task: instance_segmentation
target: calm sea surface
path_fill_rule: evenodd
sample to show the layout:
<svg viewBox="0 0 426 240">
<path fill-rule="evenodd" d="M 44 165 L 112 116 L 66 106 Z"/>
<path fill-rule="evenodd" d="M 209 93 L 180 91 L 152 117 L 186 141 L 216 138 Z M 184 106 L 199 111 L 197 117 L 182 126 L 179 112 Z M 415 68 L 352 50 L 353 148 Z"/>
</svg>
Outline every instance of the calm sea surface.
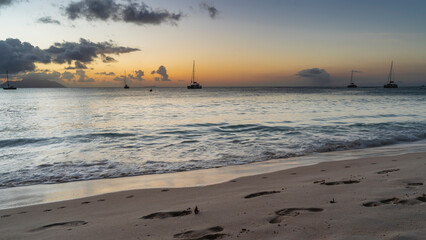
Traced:
<svg viewBox="0 0 426 240">
<path fill-rule="evenodd" d="M 0 188 L 47 183 L 55 183 L 94 179 L 165 173 L 240 164 L 323 152 L 372 147 L 426 139 L 426 88 L 389 89 L 373 88 L 350 90 L 346 89 L 298 88 L 208 88 L 200 90 L 189 90 L 182 88 L 154 88 L 152 93 L 145 88 L 125 89 L 22 89 L 0 92 Z"/>
</svg>

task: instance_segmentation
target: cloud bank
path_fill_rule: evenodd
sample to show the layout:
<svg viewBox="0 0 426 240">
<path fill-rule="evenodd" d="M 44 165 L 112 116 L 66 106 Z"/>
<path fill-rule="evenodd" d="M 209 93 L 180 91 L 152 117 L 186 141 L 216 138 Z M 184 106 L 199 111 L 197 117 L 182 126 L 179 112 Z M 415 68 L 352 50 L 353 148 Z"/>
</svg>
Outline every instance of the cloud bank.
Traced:
<svg viewBox="0 0 426 240">
<path fill-rule="evenodd" d="M 314 68 L 310 68 L 312 69 L 305 69 L 300 71 L 295 75 L 303 78 L 312 79 L 310 80 L 326 81 L 330 80 L 330 74 L 324 69 Z"/>
<path fill-rule="evenodd" d="M 56 43 L 52 46 L 45 50 L 53 57 L 52 61 L 59 64 L 66 63 L 71 64 L 72 61 L 77 61 L 83 63 L 89 63 L 93 62 L 96 58 L 100 57 L 103 62 L 110 62 L 115 61 L 115 59 L 107 55 L 112 54 L 118 55 L 124 53 L 128 53 L 136 51 L 139 51 L 139 49 L 119 46 L 111 41 L 106 42 L 94 43 L 88 40 L 81 38 L 79 43 L 74 42 L 70 42 Z"/>
<path fill-rule="evenodd" d="M 36 67 L 34 63 L 42 63 L 46 64 L 51 62 L 51 57 L 49 53 L 45 51 L 26 42 L 22 42 L 19 40 L 10 38 L 5 40 L 0 40 L 0 72 L 3 73 L 7 71 L 10 73 L 15 73 L 29 71 L 34 71 Z"/>
<path fill-rule="evenodd" d="M 70 42 L 56 43 L 47 49 L 43 50 L 26 42 L 22 42 L 18 39 L 9 38 L 5 40 L 0 40 L 0 74 L 8 71 L 11 73 L 17 73 L 21 72 L 34 71 L 36 68 L 35 64 L 40 63 L 47 64 L 53 62 L 58 64 L 62 64 L 66 63 L 70 64 L 74 63 L 74 67 L 69 67 L 66 69 L 85 69 L 87 68 L 86 64 L 89 64 L 99 58 L 104 62 L 115 62 L 116 60 L 109 55 L 117 55 L 138 51 L 140 49 L 120 46 L 111 41 L 105 42 L 95 43 L 85 39 L 80 39 L 80 42 Z"/>
<path fill-rule="evenodd" d="M 183 13 L 171 13 L 164 9 L 153 9 L 144 3 L 142 2 L 138 3 L 133 1 L 129 1 L 125 4 L 118 3 L 114 0 L 83 0 L 76 2 L 71 2 L 65 9 L 65 14 L 69 19 L 74 20 L 84 18 L 89 21 L 99 20 L 103 21 L 107 21 L 109 20 L 119 22 L 119 21 L 141 25 L 149 24 L 156 25 L 164 23 L 176 24 L 183 17 Z"/>
</svg>

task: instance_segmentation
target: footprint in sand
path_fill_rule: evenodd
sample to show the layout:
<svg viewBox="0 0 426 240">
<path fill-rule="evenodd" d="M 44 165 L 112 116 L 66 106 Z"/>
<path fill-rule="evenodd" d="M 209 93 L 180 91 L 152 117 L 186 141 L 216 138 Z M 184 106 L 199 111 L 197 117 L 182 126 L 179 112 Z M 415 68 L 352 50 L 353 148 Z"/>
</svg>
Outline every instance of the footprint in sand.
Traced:
<svg viewBox="0 0 426 240">
<path fill-rule="evenodd" d="M 174 238 L 184 239 L 199 240 L 214 240 L 223 238 L 226 234 L 218 233 L 223 231 L 223 227 L 217 226 L 209 228 L 198 230 L 190 230 L 185 232 L 179 233 L 174 235 Z"/>
<path fill-rule="evenodd" d="M 361 204 L 365 207 L 375 207 L 388 204 L 403 205 L 416 205 L 426 201 L 426 195 L 422 194 L 424 195 L 418 197 L 406 199 L 400 199 L 395 197 L 387 199 L 376 201 L 372 201 Z"/>
<path fill-rule="evenodd" d="M 52 209 L 46 209 L 42 212 L 48 212 L 52 211 Z"/>
<path fill-rule="evenodd" d="M 321 208 L 286 208 L 276 211 L 275 213 L 277 216 L 273 218 L 268 222 L 272 224 L 276 223 L 280 223 L 286 217 L 294 217 L 300 215 L 301 210 L 302 211 L 313 212 L 320 212 L 324 210 Z"/>
<path fill-rule="evenodd" d="M 81 204 L 88 204 L 92 202 L 89 201 L 84 201 L 86 202 L 81 202 Z"/>
<path fill-rule="evenodd" d="M 127 199 L 135 197 L 133 196 L 135 195 L 133 195 L 126 196 Z"/>
<path fill-rule="evenodd" d="M 190 214 L 193 212 L 190 210 L 185 210 L 181 211 L 177 211 L 165 212 L 160 212 L 154 213 L 141 217 L 141 219 L 163 219 L 172 217 L 176 217 L 185 216 Z"/>
<path fill-rule="evenodd" d="M 101 202 L 105 201 L 105 199 L 104 199 L 100 199 L 96 201 Z"/>
<path fill-rule="evenodd" d="M 41 227 L 30 230 L 29 232 L 33 232 L 45 230 L 54 227 L 73 227 L 78 226 L 85 225 L 88 223 L 84 221 L 71 221 L 69 222 L 64 222 L 49 224 L 50 225 L 45 225 Z"/>
<path fill-rule="evenodd" d="M 57 209 L 65 209 L 67 207 L 64 206 L 60 206 L 62 207 L 58 207 Z"/>
<path fill-rule="evenodd" d="M 170 190 L 168 189 L 162 189 L 161 192 L 168 192 Z"/>
<path fill-rule="evenodd" d="M 12 216 L 10 215 L 4 215 L 0 216 L 0 218 L 6 218 Z"/>
<path fill-rule="evenodd" d="M 347 184 L 351 184 L 360 183 L 360 180 L 345 180 L 341 181 L 337 181 L 327 182 L 323 181 L 325 182 L 320 182 L 321 185 L 325 185 L 329 186 L 334 185 Z"/>
<path fill-rule="evenodd" d="M 244 198 L 248 199 L 260 196 L 267 195 L 271 194 L 280 193 L 280 191 L 263 191 L 261 192 L 253 193 L 246 196 Z"/>
<path fill-rule="evenodd" d="M 411 187 L 414 186 L 421 186 L 424 184 L 420 182 L 414 182 L 412 183 L 407 183 L 407 186 Z"/>
<path fill-rule="evenodd" d="M 386 169 L 388 170 L 383 170 L 376 173 L 378 174 L 387 174 L 387 173 L 399 171 L 401 169 Z"/>
</svg>

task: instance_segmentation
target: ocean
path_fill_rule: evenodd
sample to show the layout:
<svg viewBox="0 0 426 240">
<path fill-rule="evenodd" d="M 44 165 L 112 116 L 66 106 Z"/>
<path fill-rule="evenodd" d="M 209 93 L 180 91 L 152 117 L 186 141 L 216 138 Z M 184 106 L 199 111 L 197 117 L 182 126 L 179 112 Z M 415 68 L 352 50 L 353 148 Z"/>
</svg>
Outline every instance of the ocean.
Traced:
<svg viewBox="0 0 426 240">
<path fill-rule="evenodd" d="M 271 88 L 207 88 L 200 90 L 190 90 L 182 88 L 154 88 L 152 92 L 145 88 L 121 89 L 117 88 L 21 89 L 14 91 L 4 91 L 0 93 L 0 188 L 10 188 L 20 186 L 70 182 L 75 181 L 177 172 L 244 164 L 275 159 L 309 155 L 315 153 L 367 148 L 426 140 L 426 88 L 401 88 L 397 89 L 367 88 L 350 89 L 342 88 Z"/>
</svg>

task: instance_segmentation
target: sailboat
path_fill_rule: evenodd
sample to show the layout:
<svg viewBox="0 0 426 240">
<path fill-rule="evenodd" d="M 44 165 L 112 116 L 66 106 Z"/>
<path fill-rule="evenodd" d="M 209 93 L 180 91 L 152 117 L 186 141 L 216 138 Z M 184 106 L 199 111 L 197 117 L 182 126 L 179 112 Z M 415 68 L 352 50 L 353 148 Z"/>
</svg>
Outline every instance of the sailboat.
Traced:
<svg viewBox="0 0 426 240">
<path fill-rule="evenodd" d="M 351 73 L 351 77 L 350 84 L 346 87 L 349 88 L 357 88 L 357 84 L 356 86 L 353 82 L 353 76 L 354 70 L 352 70 Z"/>
<path fill-rule="evenodd" d="M 195 61 L 193 61 L 193 69 L 191 81 L 191 84 L 186 87 L 189 89 L 202 89 L 202 87 L 199 83 L 195 82 Z"/>
<path fill-rule="evenodd" d="M 124 78 L 124 89 L 129 89 L 129 87 L 126 82 L 126 73 L 125 71 Z"/>
<path fill-rule="evenodd" d="M 392 79 L 393 69 L 393 62 L 392 60 L 391 65 L 388 78 L 388 83 L 384 85 L 384 88 L 398 88 L 398 85 L 395 83 L 394 82 Z"/>
<path fill-rule="evenodd" d="M 7 87 L 3 87 L 4 90 L 16 90 L 17 88 L 13 86 L 9 85 L 8 76 L 8 70 L 7 72 Z"/>
</svg>

